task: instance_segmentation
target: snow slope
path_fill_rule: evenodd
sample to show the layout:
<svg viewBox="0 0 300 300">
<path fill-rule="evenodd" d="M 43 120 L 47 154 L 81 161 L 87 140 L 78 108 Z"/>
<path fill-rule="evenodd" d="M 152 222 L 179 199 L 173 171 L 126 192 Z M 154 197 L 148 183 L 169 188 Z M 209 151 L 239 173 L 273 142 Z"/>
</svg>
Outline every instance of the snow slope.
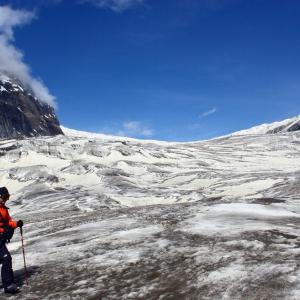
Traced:
<svg viewBox="0 0 300 300">
<path fill-rule="evenodd" d="M 300 163 L 300 132 L 271 135 L 234 136 L 197 143 L 174 143 L 147 141 L 83 133 L 63 128 L 66 136 L 62 136 L 0 141 L 0 182 L 11 190 L 10 214 L 25 221 L 24 227 L 28 265 L 30 270 L 30 287 L 22 286 L 23 293 L 11 299 L 300 299 L 299 245 Z M 9 247 L 12 251 L 18 282 L 22 283 L 22 256 L 19 236 L 17 233 Z"/>
</svg>

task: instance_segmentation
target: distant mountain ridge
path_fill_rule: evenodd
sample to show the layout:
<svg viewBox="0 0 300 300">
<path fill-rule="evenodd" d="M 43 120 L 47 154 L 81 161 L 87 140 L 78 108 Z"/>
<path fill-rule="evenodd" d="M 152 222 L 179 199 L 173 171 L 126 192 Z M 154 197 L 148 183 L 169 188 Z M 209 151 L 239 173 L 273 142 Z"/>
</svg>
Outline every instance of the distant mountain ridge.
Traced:
<svg viewBox="0 0 300 300">
<path fill-rule="evenodd" d="M 267 124 L 264 124 L 253 127 L 249 129 L 238 131 L 231 134 L 232 136 L 243 135 L 249 135 L 254 134 L 252 135 L 271 134 L 288 132 L 299 131 L 300 129 L 300 115 L 298 115 L 298 116 L 280 121 Z"/>
<path fill-rule="evenodd" d="M 0 139 L 39 136 L 51 136 L 61 134 L 63 133 L 60 127 L 58 119 L 55 113 L 54 108 L 47 104 L 42 102 L 27 88 L 17 79 L 5 74 L 0 74 Z"/>
<path fill-rule="evenodd" d="M 300 131 L 300 115 L 295 117 L 267 124 L 263 124 L 247 129 L 235 132 L 228 135 L 222 136 L 217 137 L 212 139 L 213 140 L 231 136 L 254 135 L 263 135 L 280 133 Z M 116 136 L 98 133 L 81 131 L 68 128 L 61 126 L 61 128 L 65 135 L 75 137 L 84 137 L 92 139 L 110 140 L 129 141 L 139 141 L 142 143 L 153 142 L 151 143 L 166 144 L 171 143 L 175 144 L 190 143 L 195 143 L 193 142 L 170 142 L 158 140 L 142 140 L 121 136 Z"/>
<path fill-rule="evenodd" d="M 32 91 L 25 87 L 19 80 L 8 75 L 0 73 L 0 139 L 11 139 L 23 137 L 46 136 L 53 136 L 63 134 L 66 129 L 72 135 L 84 134 L 81 132 L 65 128 L 61 128 L 53 107 L 39 100 Z M 280 121 L 256 126 L 248 129 L 235 132 L 228 136 L 252 135 L 256 135 L 282 133 L 287 132 L 300 131 L 300 114 L 298 116 Z M 101 138 L 109 138 L 104 133 Z M 84 133 L 89 136 L 93 133 Z M 101 137 L 98 133 L 96 137 Z"/>
</svg>

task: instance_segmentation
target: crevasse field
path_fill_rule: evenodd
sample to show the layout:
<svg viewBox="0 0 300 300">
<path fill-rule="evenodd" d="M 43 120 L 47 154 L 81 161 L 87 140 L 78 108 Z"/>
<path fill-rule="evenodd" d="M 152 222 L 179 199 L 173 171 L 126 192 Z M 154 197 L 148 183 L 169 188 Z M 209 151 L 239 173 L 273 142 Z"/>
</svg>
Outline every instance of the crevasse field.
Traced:
<svg viewBox="0 0 300 300">
<path fill-rule="evenodd" d="M 23 281 L 23 260 L 19 231 L 9 245 L 13 258 L 15 272 L 18 283 L 22 284 L 22 293 L 9 299 L 219 299 L 296 299 L 300 299 L 300 224 L 299 220 L 300 202 L 300 132 L 271 135 L 230 136 L 197 143 L 173 143 L 146 141 L 81 133 L 64 128 L 66 136 L 0 141 L 0 186 L 7 186 L 12 195 L 8 205 L 12 216 L 25 222 L 24 230 L 27 262 L 30 275 L 28 288 Z"/>
</svg>

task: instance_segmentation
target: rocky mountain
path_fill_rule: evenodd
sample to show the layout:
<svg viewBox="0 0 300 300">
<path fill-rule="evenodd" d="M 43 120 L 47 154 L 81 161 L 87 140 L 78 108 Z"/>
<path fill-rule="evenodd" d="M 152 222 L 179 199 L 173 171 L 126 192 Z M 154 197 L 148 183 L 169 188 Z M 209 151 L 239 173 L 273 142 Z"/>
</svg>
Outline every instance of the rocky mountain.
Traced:
<svg viewBox="0 0 300 300">
<path fill-rule="evenodd" d="M 31 91 L 24 87 L 20 81 L 12 77 L 0 73 L 0 139 L 9 138 L 27 137 L 36 136 L 51 136 L 61 134 L 63 134 L 54 110 L 51 106 L 38 100 Z"/>
<path fill-rule="evenodd" d="M 24 232 L 28 268 L 30 276 L 28 287 L 24 285 L 22 248 L 18 231 L 8 246 L 12 254 L 17 283 L 22 285 L 22 293 L 10 299 L 78 299 L 96 300 L 145 299 L 149 300 L 166 299 L 181 299 L 196 300 L 225 299 L 244 300 L 273 299 L 296 300 L 300 295 L 300 132 L 225 137 L 209 141 L 194 143 L 174 143 L 145 141 L 79 132 L 63 128 L 65 135 L 18 140 L 0 140 L 0 181 L 2 186 L 7 186 L 12 195 L 8 203 L 12 217 L 25 221 Z"/>
<path fill-rule="evenodd" d="M 300 115 L 295 117 L 283 120 L 283 121 L 274 122 L 269 124 L 264 124 L 253 127 L 249 129 L 239 131 L 232 134 L 232 135 L 236 135 L 263 134 L 268 134 L 283 133 L 288 132 L 299 131 L 300 129 Z"/>
</svg>

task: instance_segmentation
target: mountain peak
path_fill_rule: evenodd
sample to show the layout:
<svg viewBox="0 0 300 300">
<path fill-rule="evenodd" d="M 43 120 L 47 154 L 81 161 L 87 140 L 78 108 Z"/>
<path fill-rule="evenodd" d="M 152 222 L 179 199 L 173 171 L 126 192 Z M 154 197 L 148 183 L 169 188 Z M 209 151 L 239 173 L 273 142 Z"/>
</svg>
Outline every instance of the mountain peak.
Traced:
<svg viewBox="0 0 300 300">
<path fill-rule="evenodd" d="M 17 79 L 7 74 L 2 73 L 0 76 L 0 138 L 12 138 L 36 136 L 43 136 L 63 134 L 60 128 L 59 123 L 53 107 L 48 104 L 42 102 L 35 96 L 33 92 L 26 87 Z"/>
</svg>

